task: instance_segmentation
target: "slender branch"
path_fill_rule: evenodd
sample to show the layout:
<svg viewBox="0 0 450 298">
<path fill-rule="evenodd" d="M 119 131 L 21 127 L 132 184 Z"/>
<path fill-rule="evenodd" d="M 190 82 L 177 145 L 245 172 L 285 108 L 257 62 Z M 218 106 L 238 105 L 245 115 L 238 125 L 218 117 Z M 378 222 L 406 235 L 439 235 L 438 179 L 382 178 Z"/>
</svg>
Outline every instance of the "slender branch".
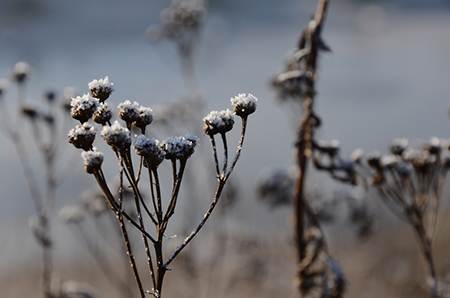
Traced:
<svg viewBox="0 0 450 298">
<path fill-rule="evenodd" d="M 217 177 L 219 177 L 221 176 L 219 163 L 217 153 L 217 148 L 214 135 L 210 135 L 210 138 L 213 150 L 214 159 L 216 171 Z"/>
<path fill-rule="evenodd" d="M 241 130 L 239 143 L 238 143 L 235 156 L 232 162 L 232 164 L 229 170 L 228 169 L 228 173 L 225 174 L 226 179 L 228 179 L 235 167 L 240 157 L 243 146 L 244 141 L 245 139 L 247 124 L 247 117 L 241 117 Z"/>
<path fill-rule="evenodd" d="M 222 173 L 226 173 L 228 165 L 228 148 L 226 135 L 225 133 L 221 133 L 221 136 L 224 149 L 224 161 Z"/>
</svg>

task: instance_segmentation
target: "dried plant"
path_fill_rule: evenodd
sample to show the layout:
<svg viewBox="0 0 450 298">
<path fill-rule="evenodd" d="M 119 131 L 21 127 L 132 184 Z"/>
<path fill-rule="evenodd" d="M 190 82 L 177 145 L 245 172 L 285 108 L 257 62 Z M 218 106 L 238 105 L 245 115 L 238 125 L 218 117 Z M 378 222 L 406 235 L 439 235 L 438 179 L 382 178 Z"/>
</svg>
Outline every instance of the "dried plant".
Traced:
<svg viewBox="0 0 450 298">
<path fill-rule="evenodd" d="M 134 287 L 130 281 L 128 259 L 126 255 L 126 250 L 114 255 L 114 258 L 108 257 L 108 251 L 112 251 L 123 247 L 122 243 L 116 240 L 121 240 L 121 232 L 114 223 L 114 217 L 108 212 L 108 208 L 103 193 L 95 192 L 89 192 L 84 195 L 80 204 L 74 205 L 67 205 L 60 210 L 59 215 L 61 219 L 72 231 L 75 237 L 78 241 L 94 260 L 103 275 L 118 292 L 121 297 L 134 297 Z M 90 227 L 94 228 L 95 236 L 100 236 L 102 247 L 101 249 L 96 239 L 93 239 Z M 124 201 L 131 201 L 133 194 L 123 194 Z M 117 271 L 117 259 L 123 259 L 119 261 L 125 266 Z M 112 227 L 114 234 L 113 240 L 108 235 Z"/>
<path fill-rule="evenodd" d="M 126 101 L 118 105 L 118 113 L 125 126 L 121 125 L 117 120 L 112 124 L 110 119 L 99 122 L 94 116 L 93 120 L 102 126 L 101 134 L 106 144 L 112 148 L 119 165 L 120 186 L 118 196 L 113 194 L 102 168 L 104 155 L 93 146 L 95 138 L 95 128 L 89 121 L 99 109 L 107 110 L 105 101 L 112 91 L 112 85 L 109 81 L 95 80 L 89 84 L 90 93 L 80 97 L 73 98 L 71 112 L 73 118 L 81 122 L 69 132 L 69 141 L 77 148 L 83 149 L 82 156 L 86 172 L 94 176 L 110 208 L 115 214 L 120 227 L 139 292 L 142 298 L 149 294 L 161 298 L 164 278 L 172 263 L 200 231 L 214 210 L 222 194 L 224 188 L 239 159 L 245 136 L 248 116 L 256 110 L 256 98 L 249 94 L 241 94 L 231 99 L 233 111 L 228 110 L 211 112 L 203 120 L 203 130 L 209 137 L 212 145 L 217 179 L 216 188 L 211 203 L 200 222 L 175 250 L 165 257 L 165 240 L 167 228 L 174 216 L 187 163 L 194 151 L 199 138 L 191 136 L 171 137 L 162 142 L 145 135 L 147 126 L 153 121 L 150 108 L 144 107 L 135 102 Z M 145 250 L 152 289 L 148 290 L 144 287 L 129 238 L 128 225 L 132 226 L 140 232 Z M 239 143 L 237 147 L 235 157 L 229 162 L 227 134 L 234 127 L 234 114 L 241 118 L 242 127 Z M 159 169 L 165 159 L 170 162 L 172 173 L 172 188 L 171 193 L 165 205 L 159 175 Z M 130 186 L 134 196 L 136 219 L 123 206 L 124 177 Z M 145 201 L 142 191 L 143 171 L 147 168 L 151 202 Z M 223 163 L 219 163 L 216 144 L 216 135 L 221 137 L 223 148 Z M 138 168 L 134 164 L 132 147 L 140 161 Z M 99 89 L 105 96 L 101 99 L 93 89 Z M 150 222 L 153 227 L 153 232 L 150 231 L 144 219 Z M 131 130 L 138 134 L 132 135 Z M 149 248 L 153 245 L 153 251 Z"/>
<path fill-rule="evenodd" d="M 392 142 L 389 153 L 385 155 L 374 153 L 363 156 L 361 149 L 355 150 L 350 158 L 346 160 L 340 157 L 339 147 L 334 146 L 332 150 L 327 146 L 316 144 L 317 150 L 314 160 L 318 168 L 329 173 L 334 178 L 342 182 L 354 185 L 361 184 L 367 189 L 371 186 L 377 190 L 382 201 L 397 217 L 407 223 L 415 232 L 422 253 L 425 259 L 431 279 L 430 288 L 430 297 L 434 298 L 439 297 L 439 290 L 438 279 L 433 254 L 433 239 L 437 225 L 439 209 L 441 205 L 442 195 L 448 170 L 450 166 L 450 143 L 446 140 L 441 140 L 437 138 L 433 138 L 420 148 L 412 148 L 406 139 L 397 139 Z"/>
<path fill-rule="evenodd" d="M 313 141 L 316 129 L 322 124 L 314 109 L 319 51 L 329 51 L 328 46 L 323 42 L 321 35 L 324 24 L 329 2 L 325 0 L 319 0 L 315 15 L 301 35 L 296 52 L 290 57 L 285 71 L 273 78 L 273 84 L 282 99 L 292 99 L 303 102 L 303 114 L 299 122 L 296 140 L 297 174 L 295 181 L 293 200 L 294 205 L 295 233 L 297 256 L 297 274 L 299 294 L 303 297 L 342 297 L 345 287 L 345 283 L 341 270 L 336 270 L 337 266 L 336 262 L 330 262 L 331 257 L 325 244 L 324 236 L 317 215 L 312 209 L 306 197 L 305 190 L 305 182 L 308 164 L 313 152 Z"/>
<path fill-rule="evenodd" d="M 30 226 L 35 237 L 43 252 L 42 259 L 43 264 L 42 277 L 42 285 L 44 296 L 48 298 L 52 297 L 52 279 L 53 263 L 52 250 L 53 242 L 51 230 L 51 214 L 55 203 L 56 191 L 67 169 L 61 164 L 63 153 L 59 142 L 69 118 L 65 101 L 61 102 L 56 93 L 51 90 L 44 95 L 44 101 L 42 109 L 32 105 L 25 92 L 30 75 L 30 66 L 24 62 L 19 62 L 15 66 L 9 80 L 1 80 L 0 85 L 1 132 L 13 145 L 22 167 L 26 181 L 34 206 L 36 216 L 30 220 Z M 6 101 L 7 88 L 11 83 L 17 87 L 17 101 Z M 42 164 L 34 167 L 35 154 L 39 154 Z M 35 150 L 30 143 L 31 138 L 36 145 Z M 40 172 L 44 173 L 44 182 L 41 178 Z"/>
</svg>

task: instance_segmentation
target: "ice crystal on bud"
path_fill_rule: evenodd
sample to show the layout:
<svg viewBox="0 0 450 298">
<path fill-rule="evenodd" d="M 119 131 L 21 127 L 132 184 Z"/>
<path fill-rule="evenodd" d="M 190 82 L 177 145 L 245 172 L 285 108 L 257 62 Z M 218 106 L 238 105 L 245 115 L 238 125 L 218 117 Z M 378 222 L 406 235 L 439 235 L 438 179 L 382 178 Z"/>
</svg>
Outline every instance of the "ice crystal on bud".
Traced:
<svg viewBox="0 0 450 298">
<path fill-rule="evenodd" d="M 93 115 L 93 120 L 97 123 L 103 125 L 104 125 L 110 121 L 112 117 L 112 113 L 107 104 L 105 103 L 100 103 L 97 108 Z"/>
<path fill-rule="evenodd" d="M 88 85 L 90 92 L 90 93 L 93 97 L 97 98 L 102 102 L 109 98 L 110 95 L 114 89 L 113 88 L 114 84 L 113 83 L 109 81 L 109 77 L 105 76 L 104 78 L 100 79 L 96 79 L 90 82 Z"/>
<path fill-rule="evenodd" d="M 18 84 L 22 83 L 26 80 L 29 75 L 31 68 L 28 63 L 24 62 L 17 62 L 19 63 L 15 64 L 13 71 L 13 78 Z"/>
<path fill-rule="evenodd" d="M 241 117 L 245 117 L 255 112 L 256 108 L 256 104 L 258 99 L 253 95 L 249 93 L 248 94 L 242 93 L 235 96 L 230 99 L 235 114 Z"/>
<path fill-rule="evenodd" d="M 111 126 L 104 126 L 101 133 L 103 137 L 107 144 L 116 149 L 120 151 L 125 150 L 129 148 L 131 144 L 131 136 L 130 131 L 126 128 L 120 125 L 119 121 L 115 121 Z"/>
<path fill-rule="evenodd" d="M 153 111 L 152 109 L 148 107 L 140 106 L 138 109 L 139 115 L 134 124 L 142 130 L 146 130 L 145 129 L 146 126 L 151 124 L 153 120 Z"/>
<path fill-rule="evenodd" d="M 212 136 L 218 133 L 222 134 L 227 132 L 231 130 L 234 124 L 233 114 L 228 108 L 227 110 L 217 111 L 211 111 L 207 116 L 203 118 L 204 124 L 203 130 L 208 135 Z"/>
<path fill-rule="evenodd" d="M 76 127 L 71 129 L 68 134 L 69 142 L 69 143 L 73 144 L 76 148 L 78 148 L 82 149 L 86 151 L 91 150 L 93 142 L 94 142 L 96 133 L 94 127 L 88 123 L 87 122 L 80 125 L 76 125 Z"/>
<path fill-rule="evenodd" d="M 165 159 L 186 159 L 190 157 L 193 153 L 197 142 L 191 137 L 179 136 L 171 137 L 164 141 L 161 145 L 162 148 L 165 152 Z"/>
<path fill-rule="evenodd" d="M 81 155 L 85 169 L 88 174 L 92 174 L 96 171 L 100 169 L 103 162 L 103 153 L 98 151 L 95 147 L 91 150 L 82 152 Z"/>
<path fill-rule="evenodd" d="M 138 120 L 140 115 L 139 110 L 140 106 L 137 102 L 133 102 L 133 104 L 130 100 L 126 100 L 118 105 L 117 107 L 119 112 L 119 117 L 129 125 L 134 122 Z"/>
<path fill-rule="evenodd" d="M 136 139 L 134 145 L 137 154 L 145 158 L 145 165 L 150 168 L 156 168 L 164 159 L 165 155 L 165 151 L 161 148 L 160 143 L 157 139 L 149 138 L 143 135 L 139 135 Z"/>
<path fill-rule="evenodd" d="M 96 110 L 98 104 L 98 100 L 92 97 L 87 94 L 85 94 L 85 95 L 72 98 L 71 103 L 71 115 L 74 119 L 78 120 L 82 123 L 87 122 L 92 116 Z"/>
<path fill-rule="evenodd" d="M 388 168 L 392 168 L 396 166 L 400 161 L 399 157 L 397 155 L 391 154 L 390 155 L 386 155 L 381 158 L 381 163 L 383 167 Z"/>
</svg>

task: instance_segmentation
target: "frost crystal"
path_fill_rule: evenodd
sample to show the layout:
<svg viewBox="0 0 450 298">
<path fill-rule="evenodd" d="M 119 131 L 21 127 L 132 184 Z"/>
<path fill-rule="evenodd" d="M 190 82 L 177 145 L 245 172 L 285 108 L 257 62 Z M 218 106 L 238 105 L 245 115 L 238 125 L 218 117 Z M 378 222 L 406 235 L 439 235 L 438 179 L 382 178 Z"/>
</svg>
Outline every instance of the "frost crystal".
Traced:
<svg viewBox="0 0 450 298">
<path fill-rule="evenodd" d="M 92 116 L 96 110 L 98 104 L 98 100 L 92 97 L 87 94 L 85 94 L 85 95 L 72 98 L 70 105 L 71 105 L 71 115 L 74 119 L 78 120 L 82 123 L 87 122 Z"/>
<path fill-rule="evenodd" d="M 107 104 L 105 103 L 100 103 L 93 115 L 93 120 L 97 123 L 103 125 L 105 125 L 112 117 L 112 113 Z"/>
<path fill-rule="evenodd" d="M 164 141 L 161 145 L 162 148 L 165 152 L 165 158 L 170 160 L 171 159 L 186 159 L 190 157 L 193 153 L 196 145 L 196 141 L 191 137 L 177 136 L 175 137 L 171 137 Z"/>
<path fill-rule="evenodd" d="M 79 148 L 85 150 L 90 150 L 95 139 L 95 134 L 96 134 L 95 130 L 93 126 L 86 122 L 80 125 L 76 125 L 76 127 L 71 129 L 68 134 L 69 142 L 69 143 L 73 144 L 76 148 Z"/>
<path fill-rule="evenodd" d="M 204 124 L 203 130 L 208 135 L 212 136 L 218 133 L 225 133 L 231 130 L 233 126 L 234 122 L 233 115 L 231 111 L 227 109 L 228 110 L 216 111 L 211 111 L 207 116 L 203 118 Z"/>
<path fill-rule="evenodd" d="M 104 126 L 101 133 L 103 137 L 107 144 L 116 149 L 120 151 L 125 150 L 129 148 L 131 144 L 131 136 L 130 131 L 126 128 L 120 125 L 119 121 L 115 121 L 111 126 Z"/>
<path fill-rule="evenodd" d="M 98 151 L 95 147 L 92 150 L 88 151 L 82 151 L 81 156 L 83 160 L 84 167 L 87 173 L 92 174 L 96 171 L 99 170 L 102 164 L 103 160 L 103 153 Z"/>
<path fill-rule="evenodd" d="M 235 96 L 230 99 L 235 114 L 241 117 L 245 117 L 255 112 L 256 108 L 256 103 L 258 99 L 253 95 L 249 93 L 248 94 L 242 93 Z"/>
<path fill-rule="evenodd" d="M 145 130 L 145 127 L 153 122 L 153 111 L 152 109 L 148 107 L 140 106 L 138 109 L 139 115 L 138 119 L 136 119 L 135 125 L 143 130 Z"/>
<path fill-rule="evenodd" d="M 109 81 L 109 77 L 105 75 L 105 78 L 100 79 L 96 79 L 92 81 L 88 84 L 89 89 L 92 96 L 99 99 L 101 101 L 99 102 L 104 102 L 110 95 L 112 93 L 114 84 L 113 83 Z"/>
<path fill-rule="evenodd" d="M 118 105 L 117 107 L 119 112 L 119 117 L 123 120 L 129 125 L 139 119 L 139 115 L 140 115 L 139 111 L 140 105 L 136 102 L 131 103 L 133 102 L 126 100 Z"/>
<path fill-rule="evenodd" d="M 161 148 L 160 143 L 157 139 L 149 138 L 143 135 L 140 135 L 136 138 L 134 146 L 137 154 L 144 157 L 146 166 L 152 168 L 156 168 L 164 159 L 165 155 L 165 151 Z"/>
</svg>

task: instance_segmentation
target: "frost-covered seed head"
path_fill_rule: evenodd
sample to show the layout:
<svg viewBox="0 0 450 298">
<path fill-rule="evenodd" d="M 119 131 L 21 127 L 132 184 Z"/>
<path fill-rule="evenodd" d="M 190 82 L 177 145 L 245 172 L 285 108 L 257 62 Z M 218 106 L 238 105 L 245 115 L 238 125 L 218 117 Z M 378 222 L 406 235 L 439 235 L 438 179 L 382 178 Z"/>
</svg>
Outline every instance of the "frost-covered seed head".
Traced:
<svg viewBox="0 0 450 298">
<path fill-rule="evenodd" d="M 58 215 L 61 219 L 63 221 L 68 224 L 77 224 L 81 222 L 82 222 L 85 217 L 85 214 L 82 209 L 78 206 L 65 206 L 60 210 Z"/>
<path fill-rule="evenodd" d="M 425 149 L 431 154 L 439 154 L 444 146 L 443 147 L 444 142 L 440 140 L 440 139 L 436 137 L 432 137 L 429 143 L 425 145 Z"/>
<path fill-rule="evenodd" d="M 140 106 L 138 110 L 139 114 L 139 116 L 137 120 L 135 121 L 135 125 L 143 130 L 144 130 L 146 126 L 151 124 L 153 120 L 153 111 L 152 109 L 148 107 Z"/>
<path fill-rule="evenodd" d="M 205 117 L 203 119 L 204 124 L 203 129 L 206 134 L 212 136 L 218 133 L 222 134 L 228 132 L 233 128 L 234 123 L 233 114 L 228 108 L 227 110 L 217 111 L 212 111 Z"/>
<path fill-rule="evenodd" d="M 109 77 L 105 76 L 104 78 L 100 79 L 96 79 L 90 82 L 88 85 L 90 93 L 93 97 L 99 99 L 100 102 L 103 102 L 108 99 L 114 89 L 113 88 L 114 84 L 113 83 L 109 81 Z"/>
<path fill-rule="evenodd" d="M 251 114 L 255 112 L 256 108 L 256 104 L 258 99 L 253 95 L 249 93 L 248 94 L 242 93 L 235 96 L 230 99 L 233 108 L 233 112 L 237 115 L 241 117 L 246 117 Z"/>
<path fill-rule="evenodd" d="M 120 125 L 119 121 L 115 121 L 111 126 L 104 126 L 101 133 L 104 139 L 109 146 L 113 147 L 113 149 L 121 151 L 129 149 L 131 142 L 131 136 L 130 131 L 126 128 Z"/>
<path fill-rule="evenodd" d="M 98 100 L 92 97 L 87 94 L 85 94 L 85 95 L 72 98 L 70 105 L 71 105 L 71 115 L 74 119 L 78 120 L 82 123 L 87 122 L 92 116 L 96 110 L 98 104 Z"/>
<path fill-rule="evenodd" d="M 31 120 L 36 120 L 40 115 L 39 111 L 34 107 L 30 105 L 24 105 L 21 107 L 21 111 L 24 116 Z"/>
<path fill-rule="evenodd" d="M 187 138 L 183 136 L 177 136 L 175 137 L 171 137 L 166 140 L 162 142 L 161 147 L 165 152 L 165 158 L 170 160 L 175 159 L 187 159 L 193 154 L 196 143 L 191 137 Z"/>
<path fill-rule="evenodd" d="M 360 163 L 362 159 L 364 153 L 362 149 L 360 148 L 358 148 L 353 151 L 351 155 L 351 159 L 356 163 Z"/>
<path fill-rule="evenodd" d="M 140 105 L 136 102 L 132 102 L 128 100 L 126 100 L 118 105 L 117 107 L 119 112 L 119 117 L 129 125 L 138 120 L 140 115 L 139 111 Z"/>
<path fill-rule="evenodd" d="M 340 149 L 340 144 L 338 140 L 334 140 L 328 141 L 319 140 L 318 143 L 319 148 L 320 146 L 320 151 L 333 157 L 337 155 Z"/>
<path fill-rule="evenodd" d="M 108 107 L 107 103 L 100 103 L 98 106 L 96 111 L 94 112 L 93 117 L 94 122 L 98 123 L 99 124 L 104 125 L 110 121 L 112 117 L 112 113 L 110 109 Z"/>
<path fill-rule="evenodd" d="M 407 148 L 409 143 L 407 139 L 403 138 L 398 138 L 393 140 L 390 149 L 391 153 L 397 155 L 402 155 L 403 153 Z"/>
<path fill-rule="evenodd" d="M 45 92 L 44 97 L 47 102 L 52 103 L 56 100 L 57 95 L 55 91 L 53 90 L 49 90 Z"/>
<path fill-rule="evenodd" d="M 25 82 L 25 81 L 28 77 L 30 73 L 31 67 L 25 62 L 19 62 L 14 66 L 13 73 L 13 78 L 16 83 L 20 84 Z"/>
<path fill-rule="evenodd" d="M 397 155 L 391 154 L 389 155 L 384 155 L 381 159 L 381 163 L 383 167 L 388 168 L 392 168 L 396 166 L 400 161 L 399 157 Z"/>
<path fill-rule="evenodd" d="M 165 155 L 165 151 L 162 149 L 159 141 L 155 139 L 147 137 L 143 135 L 139 135 L 136 139 L 134 145 L 137 154 L 144 157 L 146 166 L 150 168 L 156 168 L 164 159 Z"/>
<path fill-rule="evenodd" d="M 96 132 L 93 126 L 86 122 L 80 125 L 76 125 L 76 127 L 71 129 L 68 134 L 69 143 L 73 144 L 75 147 L 87 151 L 92 149 L 92 145 L 95 139 Z"/>
<path fill-rule="evenodd" d="M 100 169 L 103 162 L 103 153 L 98 151 L 95 147 L 92 150 L 88 151 L 83 151 L 81 154 L 82 159 L 85 170 L 88 174 L 92 174 L 99 170 Z"/>
<path fill-rule="evenodd" d="M 376 169 L 380 169 L 381 167 L 381 157 L 379 153 L 377 152 L 376 152 L 369 154 L 367 157 L 367 162 L 369 166 Z"/>
</svg>

